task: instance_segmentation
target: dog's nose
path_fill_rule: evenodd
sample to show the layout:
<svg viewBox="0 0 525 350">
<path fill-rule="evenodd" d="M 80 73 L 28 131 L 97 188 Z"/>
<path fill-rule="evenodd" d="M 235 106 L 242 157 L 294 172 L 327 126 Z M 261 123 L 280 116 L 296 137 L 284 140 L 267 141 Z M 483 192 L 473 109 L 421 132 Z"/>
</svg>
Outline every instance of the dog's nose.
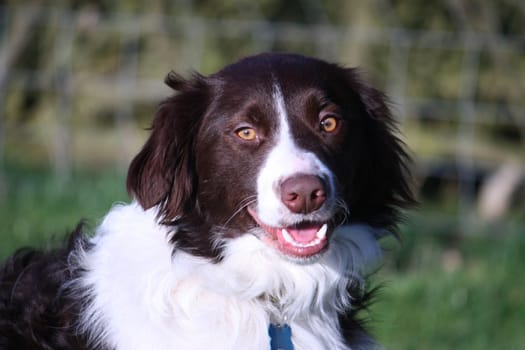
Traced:
<svg viewBox="0 0 525 350">
<path fill-rule="evenodd" d="M 306 174 L 299 174 L 288 178 L 280 184 L 281 200 L 290 211 L 294 213 L 300 213 L 305 214 L 310 213 L 320 208 L 326 199 L 326 189 L 325 182 L 320 177 Z"/>
</svg>

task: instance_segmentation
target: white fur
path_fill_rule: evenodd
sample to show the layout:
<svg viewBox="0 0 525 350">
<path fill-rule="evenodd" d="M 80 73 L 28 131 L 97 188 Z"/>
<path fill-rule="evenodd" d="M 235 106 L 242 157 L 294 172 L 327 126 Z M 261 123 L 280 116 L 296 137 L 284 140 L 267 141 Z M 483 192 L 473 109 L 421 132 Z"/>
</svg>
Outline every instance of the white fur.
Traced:
<svg viewBox="0 0 525 350">
<path fill-rule="evenodd" d="M 357 225 L 340 227 L 335 232 L 328 250 L 315 264 L 299 265 L 280 258 L 274 250 L 249 233 L 239 238 L 225 241 L 225 253 L 222 262 L 216 263 L 181 252 L 172 253 L 169 237 L 177 232 L 169 232 L 166 226 L 157 225 L 155 209 L 144 211 L 137 203 L 114 207 L 102 223 L 92 241 L 94 247 L 78 256 L 79 262 L 86 272 L 77 282 L 81 290 L 87 290 L 85 310 L 82 315 L 81 329 L 90 334 L 93 341 L 121 350 L 172 349 L 269 349 L 268 326 L 270 322 L 287 322 L 291 326 L 295 350 L 316 349 L 347 349 L 340 336 L 337 312 L 352 305 L 352 299 L 344 291 L 348 283 L 363 283 L 361 277 L 366 268 L 377 264 L 380 259 L 381 251 L 370 227 Z"/>
<path fill-rule="evenodd" d="M 277 141 L 264 162 L 257 180 L 257 213 L 259 217 L 265 224 L 275 227 L 284 226 L 305 220 L 305 215 L 291 213 L 281 201 L 279 191 L 279 184 L 286 178 L 295 174 L 308 174 L 315 175 L 327 180 L 329 188 L 328 197 L 323 207 L 314 214 L 318 216 L 307 219 L 321 221 L 328 218 L 331 213 L 335 204 L 334 181 L 331 171 L 323 164 L 315 154 L 301 149 L 297 146 L 291 134 L 283 95 L 278 84 L 274 84 L 274 90 L 273 99 L 279 122 Z"/>
</svg>

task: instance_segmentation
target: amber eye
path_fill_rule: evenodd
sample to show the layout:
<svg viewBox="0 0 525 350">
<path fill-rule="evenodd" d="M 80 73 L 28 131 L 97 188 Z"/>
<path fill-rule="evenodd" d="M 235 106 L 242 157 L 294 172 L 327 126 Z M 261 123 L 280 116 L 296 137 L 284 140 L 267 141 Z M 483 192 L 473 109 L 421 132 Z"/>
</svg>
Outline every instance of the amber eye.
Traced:
<svg viewBox="0 0 525 350">
<path fill-rule="evenodd" d="M 339 123 L 339 121 L 336 117 L 332 116 L 328 116 L 321 120 L 320 124 L 322 131 L 329 133 L 336 131 Z"/>
<path fill-rule="evenodd" d="M 257 134 L 255 130 L 253 128 L 247 127 L 243 127 L 243 128 L 236 130 L 236 135 L 241 139 L 247 141 L 252 141 L 256 139 L 257 138 Z"/>
</svg>

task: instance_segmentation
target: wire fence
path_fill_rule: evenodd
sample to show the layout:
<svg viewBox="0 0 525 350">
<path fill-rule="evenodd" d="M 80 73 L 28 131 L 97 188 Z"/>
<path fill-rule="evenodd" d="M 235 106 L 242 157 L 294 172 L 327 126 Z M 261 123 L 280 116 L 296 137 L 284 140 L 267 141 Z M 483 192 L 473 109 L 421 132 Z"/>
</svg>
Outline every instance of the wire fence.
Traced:
<svg viewBox="0 0 525 350">
<path fill-rule="evenodd" d="M 292 51 L 312 55 L 349 66 L 362 66 L 374 82 L 387 92 L 399 117 L 405 138 L 415 155 L 421 190 L 431 196 L 444 191 L 443 186 L 453 186 L 458 213 L 463 214 L 475 205 L 483 208 L 484 194 L 510 182 L 502 174 L 498 181 L 487 181 L 512 167 L 513 181 L 510 192 L 498 209 L 481 209 L 490 211 L 506 209 L 523 180 L 525 141 L 525 76 L 525 36 L 512 37 L 486 32 L 469 31 L 451 32 L 412 30 L 396 27 L 367 27 L 320 24 L 312 25 L 255 20 L 213 19 L 189 15 L 177 16 L 154 13 L 137 15 L 122 13 L 100 13 L 88 7 L 74 10 L 58 6 L 12 6 L 0 8 L 0 173 L 8 159 L 32 159 L 49 164 L 60 178 L 67 179 L 75 167 L 113 164 L 123 170 L 146 136 L 142 129 L 147 127 L 157 103 L 171 93 L 162 83 L 163 76 L 171 69 L 184 73 L 194 69 L 207 74 L 242 56 L 264 51 Z M 495 78 L 501 73 L 508 79 L 501 82 Z M 502 93 L 493 92 L 503 85 Z"/>
</svg>

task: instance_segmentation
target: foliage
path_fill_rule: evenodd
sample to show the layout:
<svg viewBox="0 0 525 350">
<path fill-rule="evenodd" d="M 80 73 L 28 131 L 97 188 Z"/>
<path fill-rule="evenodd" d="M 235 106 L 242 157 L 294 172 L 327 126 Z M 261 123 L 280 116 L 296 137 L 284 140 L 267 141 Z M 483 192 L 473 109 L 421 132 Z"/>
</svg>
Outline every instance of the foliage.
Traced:
<svg viewBox="0 0 525 350">
<path fill-rule="evenodd" d="M 496 149 L 488 159 L 494 164 L 505 160 L 505 144 L 523 154 L 525 143 L 525 129 L 522 119 L 525 84 L 520 77 L 525 68 L 522 40 L 525 29 L 525 15 L 519 2 L 515 0 L 421 2 L 416 0 L 392 1 L 344 1 L 208 0 L 147 1 L 126 0 L 34 1 L 7 1 L 0 20 L 0 32 L 4 37 L 2 52 L 11 58 L 0 73 L 0 125 L 6 131 L 0 134 L 0 142 L 9 158 L 31 154 L 31 164 L 49 164 L 60 169 L 60 162 L 88 166 L 118 162 L 125 163 L 143 141 L 145 135 L 137 131 L 148 126 L 155 105 L 171 92 L 162 85 L 162 78 L 172 69 L 184 74 L 193 69 L 209 74 L 240 57 L 262 51 L 290 51 L 317 56 L 349 66 L 361 66 L 375 83 L 392 95 L 395 103 L 408 102 L 398 110 L 405 121 L 409 144 L 423 158 L 454 157 L 461 141 L 445 142 L 428 140 L 427 134 L 439 129 L 449 137 L 459 135 L 458 124 L 462 122 L 463 98 L 481 105 L 475 109 L 472 154 L 475 159 L 487 149 Z M 25 4 L 38 8 L 29 21 Z M 473 78 L 464 78 L 465 67 L 471 67 Z M 116 129 L 124 130 L 119 136 L 125 141 L 115 139 Z"/>
</svg>

